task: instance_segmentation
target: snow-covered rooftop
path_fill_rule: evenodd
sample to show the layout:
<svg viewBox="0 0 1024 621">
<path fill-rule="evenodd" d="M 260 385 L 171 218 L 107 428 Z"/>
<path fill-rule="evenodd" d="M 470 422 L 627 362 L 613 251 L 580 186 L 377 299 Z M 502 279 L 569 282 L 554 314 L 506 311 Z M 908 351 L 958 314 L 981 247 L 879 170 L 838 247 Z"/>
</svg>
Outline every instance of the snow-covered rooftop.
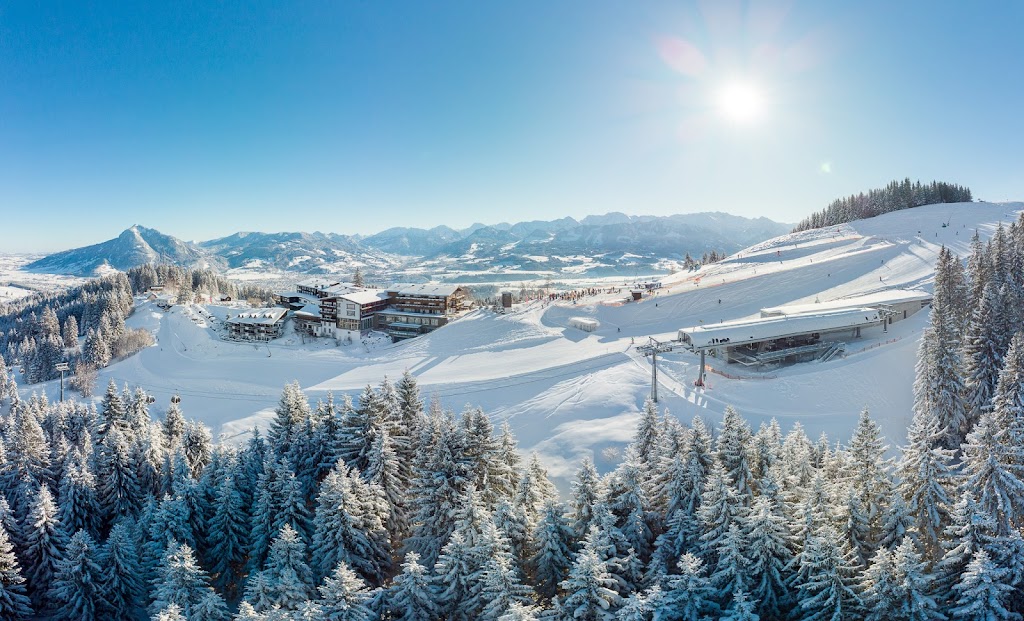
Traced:
<svg viewBox="0 0 1024 621">
<path fill-rule="evenodd" d="M 329 296 L 340 296 L 348 293 L 364 291 L 366 289 L 350 283 L 343 282 L 341 283 L 337 283 L 322 289 Z"/>
<path fill-rule="evenodd" d="M 274 308 L 262 308 L 252 309 L 227 319 L 227 323 L 259 324 L 270 325 L 276 323 L 282 319 L 287 312 L 285 308 L 276 307 Z"/>
<path fill-rule="evenodd" d="M 784 305 L 760 309 L 762 317 L 799 314 L 857 308 L 874 308 L 880 305 L 888 305 L 918 301 L 923 303 L 928 302 L 932 299 L 932 294 L 919 290 L 890 289 L 859 296 L 853 296 L 817 303 Z"/>
<path fill-rule="evenodd" d="M 678 338 L 695 349 L 714 347 L 721 344 L 735 345 L 823 332 L 864 327 L 881 323 L 882 319 L 876 309 L 864 308 L 851 309 L 757 318 L 684 328 L 679 330 Z"/>
<path fill-rule="evenodd" d="M 277 292 L 277 295 L 283 298 L 296 299 L 300 299 L 308 301 L 310 303 L 317 303 L 318 299 L 315 295 L 294 291 Z"/>
<path fill-rule="evenodd" d="M 306 304 L 295 312 L 296 315 L 302 315 L 317 318 L 321 317 L 321 313 L 319 305 L 315 304 Z"/>
<path fill-rule="evenodd" d="M 387 298 L 387 292 L 383 290 L 371 289 L 353 291 L 337 295 L 338 298 L 351 302 L 362 305 L 370 304 Z"/>
<path fill-rule="evenodd" d="M 311 278 L 297 283 L 296 286 L 314 289 L 326 289 L 326 288 L 341 284 L 340 281 L 322 278 Z"/>
<path fill-rule="evenodd" d="M 396 284 L 386 289 L 390 293 L 397 293 L 398 295 L 415 296 L 451 296 L 461 287 L 457 284 L 443 283 L 423 283 L 421 284 Z"/>
</svg>

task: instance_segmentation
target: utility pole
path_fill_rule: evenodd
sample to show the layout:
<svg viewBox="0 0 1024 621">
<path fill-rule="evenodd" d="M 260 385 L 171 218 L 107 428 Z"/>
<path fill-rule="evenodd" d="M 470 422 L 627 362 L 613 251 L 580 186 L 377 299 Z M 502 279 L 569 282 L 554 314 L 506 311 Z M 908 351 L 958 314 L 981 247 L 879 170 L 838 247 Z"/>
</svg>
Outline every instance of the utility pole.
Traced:
<svg viewBox="0 0 1024 621">
<path fill-rule="evenodd" d="M 60 392 L 60 401 L 63 402 L 64 400 L 64 373 L 70 370 L 69 364 L 66 362 L 62 362 L 55 365 L 55 370 L 60 371 L 61 375 Z"/>
<path fill-rule="evenodd" d="M 653 402 L 658 403 L 657 380 L 657 355 L 660 353 L 665 353 L 673 351 L 675 345 L 668 343 L 661 343 L 649 336 L 649 344 L 640 346 L 636 348 L 637 352 L 645 356 L 651 356 L 652 360 L 652 377 L 651 398 Z"/>
</svg>

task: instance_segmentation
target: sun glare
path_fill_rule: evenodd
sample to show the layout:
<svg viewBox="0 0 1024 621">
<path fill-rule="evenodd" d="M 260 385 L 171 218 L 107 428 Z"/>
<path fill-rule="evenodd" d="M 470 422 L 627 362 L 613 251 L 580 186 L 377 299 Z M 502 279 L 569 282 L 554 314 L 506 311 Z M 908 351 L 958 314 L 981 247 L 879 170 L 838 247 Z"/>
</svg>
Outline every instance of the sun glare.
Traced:
<svg viewBox="0 0 1024 621">
<path fill-rule="evenodd" d="M 735 81 L 723 85 L 717 93 L 717 106 L 720 113 L 725 119 L 738 124 L 749 124 L 757 121 L 763 116 L 765 108 L 764 98 L 757 86 L 749 82 Z"/>
</svg>

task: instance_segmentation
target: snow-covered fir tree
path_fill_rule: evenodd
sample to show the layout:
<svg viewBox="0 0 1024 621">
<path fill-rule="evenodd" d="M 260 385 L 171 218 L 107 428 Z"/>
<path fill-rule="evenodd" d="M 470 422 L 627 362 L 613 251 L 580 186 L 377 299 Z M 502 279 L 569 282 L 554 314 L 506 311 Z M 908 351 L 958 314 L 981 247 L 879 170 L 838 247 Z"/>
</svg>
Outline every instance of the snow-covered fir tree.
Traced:
<svg viewBox="0 0 1024 621">
<path fill-rule="evenodd" d="M 330 575 L 325 578 L 322 585 L 318 587 L 320 597 L 318 601 L 322 618 L 326 621 L 371 621 L 375 615 L 368 605 L 371 595 L 366 585 L 342 560 Z"/>
<path fill-rule="evenodd" d="M 956 605 L 950 611 L 950 617 L 965 621 L 1018 621 L 1022 618 L 1020 613 L 1008 609 L 1007 604 L 1013 593 L 1013 587 L 1009 582 L 1009 571 L 995 563 L 984 549 L 978 549 L 973 555 L 960 580 L 953 588 Z"/>
<path fill-rule="evenodd" d="M 614 618 L 614 613 L 620 601 L 620 597 L 614 588 L 617 583 L 608 570 L 606 562 L 602 561 L 597 549 L 600 544 L 600 536 L 597 526 L 592 526 L 586 537 L 582 548 L 576 556 L 568 577 L 561 586 L 565 596 L 558 602 L 558 618 L 567 621 L 601 621 Z"/>
<path fill-rule="evenodd" d="M 165 610 L 171 605 L 178 606 L 183 617 L 189 621 L 197 618 L 193 612 L 201 607 L 209 609 L 209 602 L 203 602 L 211 595 L 219 597 L 213 590 L 207 572 L 202 569 L 197 562 L 193 551 L 189 546 L 172 542 L 158 567 L 157 576 L 152 585 L 152 602 L 149 609 L 154 616 Z"/>
<path fill-rule="evenodd" d="M 313 592 L 313 575 L 306 561 L 306 546 L 297 532 L 290 524 L 286 524 L 275 538 L 271 546 L 266 567 L 260 574 L 267 585 L 266 600 L 256 610 L 276 607 L 286 610 L 297 610 L 304 600 L 309 599 Z"/>
<path fill-rule="evenodd" d="M 6 528 L 0 523 L 0 618 L 7 619 L 11 621 L 27 621 L 33 617 L 32 607 L 26 591 L 25 580 L 14 552 L 14 548 L 9 539 Z"/>
<path fill-rule="evenodd" d="M 98 547 L 87 532 L 80 530 L 69 541 L 63 560 L 59 563 L 49 596 L 57 608 L 52 618 L 56 621 L 95 621 L 106 618 L 102 588 L 102 571 L 98 561 Z"/>
<path fill-rule="evenodd" d="M 395 579 L 387 594 L 386 606 L 389 617 L 398 621 L 432 621 L 438 617 L 438 608 L 433 596 L 429 575 L 425 567 L 419 563 L 419 555 L 414 552 L 409 552 L 402 566 L 402 571 Z"/>
<path fill-rule="evenodd" d="M 98 556 L 98 562 L 102 571 L 101 582 L 101 591 L 104 609 L 109 616 L 116 618 L 134 618 L 141 607 L 142 598 L 145 591 L 142 576 L 142 572 L 136 538 L 137 532 L 134 524 L 123 518 L 113 526 Z"/>
</svg>

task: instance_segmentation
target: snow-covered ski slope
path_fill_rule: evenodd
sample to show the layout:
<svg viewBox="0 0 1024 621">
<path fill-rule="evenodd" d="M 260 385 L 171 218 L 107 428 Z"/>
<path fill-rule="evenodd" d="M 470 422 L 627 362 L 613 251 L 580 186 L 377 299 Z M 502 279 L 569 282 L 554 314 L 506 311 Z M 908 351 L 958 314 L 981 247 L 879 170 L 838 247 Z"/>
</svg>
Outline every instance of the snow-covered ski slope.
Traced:
<svg viewBox="0 0 1024 621">
<path fill-rule="evenodd" d="M 359 344 L 339 347 L 328 341 L 300 345 L 295 337 L 260 346 L 219 341 L 210 328 L 179 307 L 166 314 L 144 303 L 128 322 L 155 330 L 159 344 L 102 371 L 100 379 L 142 385 L 163 404 L 178 391 L 186 415 L 204 420 L 217 432 L 233 435 L 269 421 L 283 384 L 296 378 L 312 399 L 345 392 L 356 396 L 366 384 L 378 384 L 385 375 L 396 380 L 406 368 L 415 373 L 426 398 L 437 397 L 447 407 L 460 411 L 465 405 L 481 406 L 498 421 L 508 418 L 524 450 L 537 450 L 554 478 L 564 484 L 582 456 L 592 454 L 600 467 L 610 467 L 616 451 L 632 436 L 640 407 L 650 391 L 650 364 L 633 349 L 651 336 L 668 341 L 682 327 L 754 316 L 764 307 L 829 300 L 892 288 L 931 288 L 935 261 L 941 244 L 966 257 L 974 229 L 987 239 L 1000 221 L 1009 224 L 1024 207 L 1023 203 L 929 205 L 839 226 L 783 236 L 762 243 L 697 272 L 667 276 L 658 295 L 633 304 L 618 301 L 628 293 L 585 298 L 580 302 L 533 303 L 504 316 L 480 310 L 431 334 L 399 344 L 367 349 Z M 710 374 L 707 389 L 694 389 L 698 357 L 683 351 L 664 355 L 659 366 L 661 405 L 687 421 L 696 414 L 716 423 L 727 404 L 735 406 L 755 426 L 776 416 L 785 429 L 798 420 L 813 438 L 825 430 L 835 439 L 846 440 L 860 410 L 867 406 L 882 425 L 891 445 L 903 443 L 910 411 L 917 340 L 929 314 L 925 311 L 894 325 L 882 338 L 866 338 L 849 346 L 846 357 L 825 363 L 805 363 L 763 373 L 711 360 L 722 371 L 742 378 Z M 582 316 L 597 319 L 601 326 L 592 334 L 569 327 L 569 319 Z"/>
</svg>

